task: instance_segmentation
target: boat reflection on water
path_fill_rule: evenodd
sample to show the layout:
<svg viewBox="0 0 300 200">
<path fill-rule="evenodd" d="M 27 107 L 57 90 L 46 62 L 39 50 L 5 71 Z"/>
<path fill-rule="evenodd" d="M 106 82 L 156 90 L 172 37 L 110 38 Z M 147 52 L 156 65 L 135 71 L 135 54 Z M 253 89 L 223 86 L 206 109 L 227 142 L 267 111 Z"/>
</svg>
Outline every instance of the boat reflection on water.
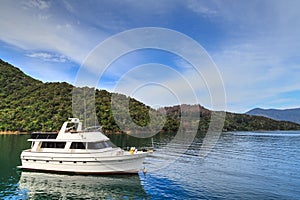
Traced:
<svg viewBox="0 0 300 200">
<path fill-rule="evenodd" d="M 22 171 L 19 183 L 19 187 L 22 192 L 24 199 L 71 199 L 75 198 L 86 199 L 98 199 L 102 198 L 117 199 L 152 199 L 145 192 L 140 181 L 139 175 L 122 175 L 100 176 L 85 176 L 73 175 L 51 174 L 36 172 L 28 172 Z"/>
</svg>

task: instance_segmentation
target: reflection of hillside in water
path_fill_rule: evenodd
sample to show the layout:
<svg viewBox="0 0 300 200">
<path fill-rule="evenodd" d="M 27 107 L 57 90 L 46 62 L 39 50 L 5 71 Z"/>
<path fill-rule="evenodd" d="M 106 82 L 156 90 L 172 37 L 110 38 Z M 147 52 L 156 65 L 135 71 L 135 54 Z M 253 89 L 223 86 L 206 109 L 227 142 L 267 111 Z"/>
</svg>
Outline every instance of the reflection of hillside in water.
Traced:
<svg viewBox="0 0 300 200">
<path fill-rule="evenodd" d="M 133 199 L 148 198 L 141 184 L 140 179 L 138 175 L 131 175 L 97 176 L 78 176 L 76 175 L 72 176 L 68 175 L 52 174 L 41 173 L 31 172 L 22 172 L 19 183 L 19 186 L 26 198 L 33 199 L 40 199 L 44 198 L 51 199 L 74 199 L 72 198 L 89 199 L 110 198 L 117 199 Z"/>
</svg>

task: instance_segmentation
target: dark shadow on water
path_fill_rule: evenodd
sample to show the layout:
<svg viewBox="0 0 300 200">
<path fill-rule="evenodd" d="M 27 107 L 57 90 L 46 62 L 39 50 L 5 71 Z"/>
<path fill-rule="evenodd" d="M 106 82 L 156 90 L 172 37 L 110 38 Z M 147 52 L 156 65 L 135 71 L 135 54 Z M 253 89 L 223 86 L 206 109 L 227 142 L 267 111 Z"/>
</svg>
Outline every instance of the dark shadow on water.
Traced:
<svg viewBox="0 0 300 200">
<path fill-rule="evenodd" d="M 17 166 L 21 164 L 20 159 L 20 155 L 21 151 L 30 147 L 30 143 L 27 142 L 27 139 L 31 136 L 29 135 L 16 135 L 12 134 L 14 135 L 0 135 L 0 191 L 0 199 L 9 197 L 10 196 L 14 196 L 16 193 L 18 186 L 17 184 L 19 180 L 20 174 L 16 167 Z"/>
</svg>

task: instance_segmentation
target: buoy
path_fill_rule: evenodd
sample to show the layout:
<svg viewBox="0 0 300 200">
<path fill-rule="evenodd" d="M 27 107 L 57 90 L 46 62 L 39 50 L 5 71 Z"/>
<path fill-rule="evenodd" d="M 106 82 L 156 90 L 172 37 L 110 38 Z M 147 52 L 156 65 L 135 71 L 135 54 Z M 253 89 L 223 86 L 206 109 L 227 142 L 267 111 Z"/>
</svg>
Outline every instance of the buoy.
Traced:
<svg viewBox="0 0 300 200">
<path fill-rule="evenodd" d="M 145 175 L 147 171 L 148 170 L 144 167 L 142 171 L 144 174 Z"/>
</svg>

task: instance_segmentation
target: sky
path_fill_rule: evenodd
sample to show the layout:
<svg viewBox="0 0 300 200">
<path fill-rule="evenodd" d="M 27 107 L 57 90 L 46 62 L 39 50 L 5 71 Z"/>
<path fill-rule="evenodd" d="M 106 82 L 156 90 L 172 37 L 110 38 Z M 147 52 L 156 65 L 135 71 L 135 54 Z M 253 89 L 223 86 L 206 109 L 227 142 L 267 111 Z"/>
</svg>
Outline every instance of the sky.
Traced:
<svg viewBox="0 0 300 200">
<path fill-rule="evenodd" d="M 159 1 L 141 0 L 101 0 L 97 1 L 61 0 L 48 1 L 40 0 L 0 0 L 0 58 L 14 65 L 27 74 L 44 82 L 66 82 L 79 86 L 81 77 L 93 77 L 84 82 L 89 86 L 125 94 L 133 97 L 153 107 L 181 104 L 194 104 L 199 103 L 207 108 L 242 113 L 257 107 L 282 109 L 300 107 L 300 10 L 300 0 L 255 0 L 251 1 L 241 0 L 211 0 L 207 1 L 195 0 L 163 0 Z M 159 40 L 158 48 L 149 48 L 155 39 Z M 113 61 L 108 59 L 114 55 Z M 108 66 L 101 66 L 107 62 Z M 193 46 L 191 42 L 198 43 Z"/>
</svg>

